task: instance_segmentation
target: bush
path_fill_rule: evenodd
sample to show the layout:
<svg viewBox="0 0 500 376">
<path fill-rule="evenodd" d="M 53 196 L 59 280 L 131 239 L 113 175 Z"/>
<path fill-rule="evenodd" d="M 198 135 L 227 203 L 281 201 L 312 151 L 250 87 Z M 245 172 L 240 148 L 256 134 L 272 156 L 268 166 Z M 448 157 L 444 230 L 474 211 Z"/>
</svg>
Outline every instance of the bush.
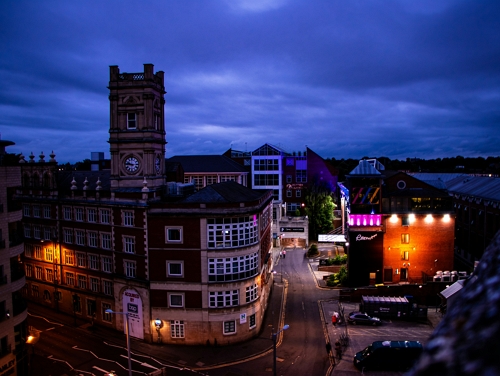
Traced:
<svg viewBox="0 0 500 376">
<path fill-rule="evenodd" d="M 347 267 L 346 266 L 342 266 L 339 271 L 340 272 L 331 274 L 326 282 L 327 286 L 332 287 L 345 285 L 347 281 L 348 275 Z"/>
<path fill-rule="evenodd" d="M 329 258 L 326 262 L 326 263 L 328 266 L 333 265 L 341 265 L 346 263 L 347 261 L 347 255 L 337 255 L 333 258 Z"/>
<path fill-rule="evenodd" d="M 319 252 L 318 248 L 316 244 L 312 244 L 307 253 L 307 256 L 310 257 L 316 256 L 320 253 Z"/>
</svg>

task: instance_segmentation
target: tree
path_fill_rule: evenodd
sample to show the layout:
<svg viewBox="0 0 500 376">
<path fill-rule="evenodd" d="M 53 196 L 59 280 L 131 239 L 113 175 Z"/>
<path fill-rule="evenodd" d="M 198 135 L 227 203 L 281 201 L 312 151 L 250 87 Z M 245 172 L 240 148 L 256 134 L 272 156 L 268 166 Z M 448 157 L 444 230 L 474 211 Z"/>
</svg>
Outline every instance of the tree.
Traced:
<svg viewBox="0 0 500 376">
<path fill-rule="evenodd" d="M 322 233 L 324 234 L 330 232 L 333 228 L 333 211 L 335 207 L 332 198 L 332 194 L 330 188 L 325 184 L 315 179 L 305 195 L 305 210 L 309 220 L 309 239 L 317 239 L 318 234 Z"/>
</svg>

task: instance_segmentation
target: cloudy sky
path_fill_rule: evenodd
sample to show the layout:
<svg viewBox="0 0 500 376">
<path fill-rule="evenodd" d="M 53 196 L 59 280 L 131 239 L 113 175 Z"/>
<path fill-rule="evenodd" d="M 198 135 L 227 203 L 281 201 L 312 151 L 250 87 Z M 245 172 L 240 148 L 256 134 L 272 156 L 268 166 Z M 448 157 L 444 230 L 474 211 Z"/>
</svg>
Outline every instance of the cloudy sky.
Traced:
<svg viewBox="0 0 500 376">
<path fill-rule="evenodd" d="M 500 156 L 500 1 L 425 0 L 226 0 L 61 1 L 3 0 L 0 15 L 0 136 L 17 144 L 6 150 L 24 154 L 54 151 L 59 162 L 74 162 L 89 158 L 92 151 L 104 151 L 109 158 L 108 130 L 109 120 L 108 82 L 110 65 L 118 65 L 121 72 L 143 72 L 143 63 L 151 63 L 165 73 L 166 105 L 167 155 L 220 154 L 230 148 L 251 151 L 268 142 L 291 152 L 304 150 L 306 145 L 325 158 L 354 158 L 387 156 L 392 159 L 411 157 Z"/>
</svg>

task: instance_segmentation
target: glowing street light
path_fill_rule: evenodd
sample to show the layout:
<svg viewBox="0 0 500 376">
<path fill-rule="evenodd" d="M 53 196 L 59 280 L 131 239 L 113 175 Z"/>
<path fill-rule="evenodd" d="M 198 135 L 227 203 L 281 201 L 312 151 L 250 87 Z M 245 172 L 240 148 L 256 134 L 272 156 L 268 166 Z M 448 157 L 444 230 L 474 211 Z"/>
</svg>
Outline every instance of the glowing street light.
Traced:
<svg viewBox="0 0 500 376">
<path fill-rule="evenodd" d="M 273 375 L 276 376 L 276 343 L 278 334 L 289 328 L 289 326 L 290 325 L 286 324 L 279 330 L 275 333 L 272 334 L 273 346 Z"/>
</svg>

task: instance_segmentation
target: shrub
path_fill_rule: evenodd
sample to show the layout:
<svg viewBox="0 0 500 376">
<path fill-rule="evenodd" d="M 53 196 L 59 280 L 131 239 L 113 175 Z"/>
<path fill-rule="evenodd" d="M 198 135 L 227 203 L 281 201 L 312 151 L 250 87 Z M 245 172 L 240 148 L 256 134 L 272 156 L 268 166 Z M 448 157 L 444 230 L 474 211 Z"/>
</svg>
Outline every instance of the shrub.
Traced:
<svg viewBox="0 0 500 376">
<path fill-rule="evenodd" d="M 333 265 L 341 265 L 346 263 L 347 261 L 347 255 L 337 255 L 333 258 L 329 258 L 326 262 L 326 263 L 328 266 Z"/>
<path fill-rule="evenodd" d="M 316 244 L 312 244 L 307 253 L 307 256 L 310 257 L 315 256 L 319 254 L 319 251 Z"/>
<path fill-rule="evenodd" d="M 348 275 L 347 267 L 344 264 L 340 269 L 338 273 L 335 273 L 331 274 L 326 282 L 327 286 L 332 287 L 338 286 L 345 285 L 347 281 Z"/>
</svg>

